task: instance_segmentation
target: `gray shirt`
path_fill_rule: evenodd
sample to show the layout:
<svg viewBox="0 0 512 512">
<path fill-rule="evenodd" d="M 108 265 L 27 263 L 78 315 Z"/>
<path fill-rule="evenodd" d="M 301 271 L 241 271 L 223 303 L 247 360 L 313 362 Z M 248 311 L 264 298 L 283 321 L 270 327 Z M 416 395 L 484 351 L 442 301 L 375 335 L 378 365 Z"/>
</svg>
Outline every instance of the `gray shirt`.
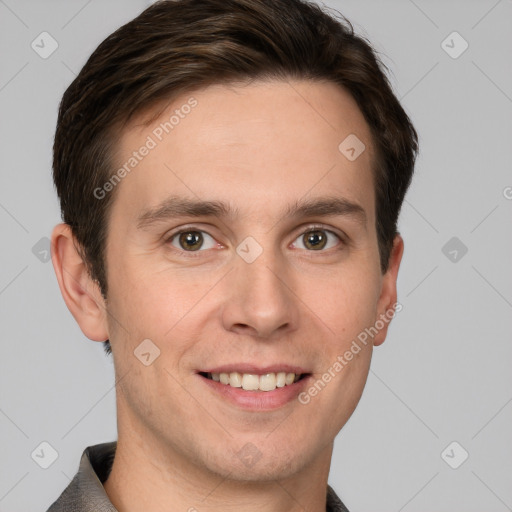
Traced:
<svg viewBox="0 0 512 512">
<path fill-rule="evenodd" d="M 82 456 L 77 474 L 60 496 L 50 507 L 47 512 L 117 512 L 104 490 L 103 484 L 107 479 L 111 470 L 117 445 L 117 441 L 90 446 L 85 449 Z M 330 486 L 327 486 L 327 503 L 326 512 L 349 512 Z"/>
</svg>

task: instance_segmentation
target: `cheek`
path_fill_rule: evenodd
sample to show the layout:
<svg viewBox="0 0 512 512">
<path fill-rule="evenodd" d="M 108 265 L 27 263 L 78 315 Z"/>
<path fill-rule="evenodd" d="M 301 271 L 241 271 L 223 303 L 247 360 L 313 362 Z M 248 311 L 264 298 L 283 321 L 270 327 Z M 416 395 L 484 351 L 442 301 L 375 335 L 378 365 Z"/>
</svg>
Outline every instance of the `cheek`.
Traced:
<svg viewBox="0 0 512 512">
<path fill-rule="evenodd" d="M 312 414 L 309 419 L 312 431 L 317 431 L 330 434 L 333 438 L 346 423 L 356 408 L 360 400 L 366 383 L 371 360 L 372 348 L 369 344 L 353 351 L 349 350 L 349 344 L 341 343 L 338 351 L 331 353 L 323 368 L 323 372 L 315 375 L 309 387 L 299 396 L 299 400 L 306 410 L 310 410 Z"/>
<path fill-rule="evenodd" d="M 165 360 L 172 365 L 177 364 L 200 336 L 201 327 L 211 312 L 204 312 L 209 300 L 202 300 L 213 285 L 212 277 L 191 280 L 189 276 L 175 272 L 171 274 L 166 268 L 149 270 L 150 266 L 141 262 L 140 264 L 120 265 L 111 272 L 109 282 L 109 323 L 111 327 L 111 343 L 118 343 L 128 358 L 144 340 L 149 339 L 160 351 L 161 361 Z"/>
<path fill-rule="evenodd" d="M 110 334 L 114 341 L 122 339 L 122 346 L 132 350 L 145 339 L 157 340 L 161 335 L 159 331 L 171 329 L 172 319 L 173 302 L 180 302 L 176 295 L 176 291 L 169 288 L 166 283 L 151 276 L 142 274 L 144 267 L 138 268 L 130 268 L 126 263 L 118 259 L 118 264 L 109 268 L 108 277 L 108 296 L 107 304 L 109 316 Z M 161 324 L 164 318 L 164 325 Z"/>
<path fill-rule="evenodd" d="M 356 336 L 363 330 L 373 324 L 377 315 L 377 309 L 380 286 L 380 277 L 369 269 L 358 271 L 346 268 L 331 273 L 328 278 L 318 279 L 314 287 L 311 279 L 305 280 L 301 286 L 301 297 L 304 301 L 329 329 L 339 345 Z"/>
<path fill-rule="evenodd" d="M 142 326 L 155 325 L 154 321 L 163 317 L 168 317 L 170 322 L 175 311 L 179 314 L 179 309 L 185 298 L 185 294 L 181 293 L 182 288 L 178 282 L 174 282 L 167 273 L 151 267 L 143 257 L 117 258 L 112 253 L 112 261 L 116 261 L 116 264 L 111 266 L 108 273 L 109 281 L 109 302 L 111 311 L 128 323 Z"/>
</svg>

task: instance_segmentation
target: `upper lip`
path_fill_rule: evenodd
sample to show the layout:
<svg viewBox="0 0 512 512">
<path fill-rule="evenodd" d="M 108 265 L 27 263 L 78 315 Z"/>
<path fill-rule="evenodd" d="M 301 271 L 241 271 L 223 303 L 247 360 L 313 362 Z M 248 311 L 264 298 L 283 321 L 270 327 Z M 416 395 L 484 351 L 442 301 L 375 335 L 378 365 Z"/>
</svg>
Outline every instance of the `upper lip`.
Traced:
<svg viewBox="0 0 512 512">
<path fill-rule="evenodd" d="M 260 366 L 248 363 L 235 363 L 210 368 L 202 370 L 199 370 L 199 373 L 228 373 L 237 372 L 245 374 L 251 374 L 262 375 L 270 373 L 286 372 L 287 373 L 295 373 L 296 375 L 308 373 L 304 368 L 297 366 L 286 364 L 285 363 L 279 364 L 279 363 L 266 366 Z"/>
</svg>

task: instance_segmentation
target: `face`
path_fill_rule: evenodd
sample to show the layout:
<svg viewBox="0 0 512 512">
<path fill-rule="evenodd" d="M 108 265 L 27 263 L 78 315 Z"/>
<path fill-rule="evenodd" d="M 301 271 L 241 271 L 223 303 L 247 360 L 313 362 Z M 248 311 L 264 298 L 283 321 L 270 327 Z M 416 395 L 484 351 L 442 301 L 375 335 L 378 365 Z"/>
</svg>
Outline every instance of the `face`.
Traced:
<svg viewBox="0 0 512 512">
<path fill-rule="evenodd" d="M 118 438 L 129 438 L 163 464 L 169 459 L 241 480 L 267 480 L 291 476 L 330 456 L 333 439 L 354 411 L 366 382 L 373 346 L 384 341 L 385 327 L 348 360 L 344 356 L 364 329 L 374 325 L 393 302 L 396 274 L 381 274 L 375 223 L 375 196 L 371 168 L 374 155 L 368 127 L 353 98 L 335 84 L 306 81 L 273 81 L 241 86 L 213 86 L 178 98 L 161 117 L 147 126 L 134 122 L 122 135 L 116 159 L 120 169 L 131 158 L 138 159 L 118 184 L 109 220 L 106 256 L 108 281 L 107 324 L 118 379 Z M 352 133 L 365 144 L 365 150 L 355 159 L 340 151 L 339 144 Z M 329 371 L 332 379 L 321 378 Z"/>
</svg>

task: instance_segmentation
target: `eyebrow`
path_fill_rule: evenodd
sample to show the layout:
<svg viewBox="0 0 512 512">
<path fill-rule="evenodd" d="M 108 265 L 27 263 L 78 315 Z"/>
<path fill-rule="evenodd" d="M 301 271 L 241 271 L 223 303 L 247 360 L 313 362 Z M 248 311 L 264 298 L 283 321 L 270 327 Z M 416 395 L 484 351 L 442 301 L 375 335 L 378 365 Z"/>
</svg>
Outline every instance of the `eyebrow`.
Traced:
<svg viewBox="0 0 512 512">
<path fill-rule="evenodd" d="M 215 217 L 232 220 L 239 215 L 239 210 L 222 201 L 208 200 L 197 200 L 175 196 L 171 196 L 155 207 L 143 211 L 137 218 L 137 229 L 145 229 L 160 222 L 182 217 Z M 327 196 L 313 199 L 300 199 L 289 205 L 280 216 L 281 219 L 307 217 L 345 216 L 351 217 L 358 222 L 366 229 L 367 217 L 364 208 L 359 204 L 342 197 Z"/>
</svg>

